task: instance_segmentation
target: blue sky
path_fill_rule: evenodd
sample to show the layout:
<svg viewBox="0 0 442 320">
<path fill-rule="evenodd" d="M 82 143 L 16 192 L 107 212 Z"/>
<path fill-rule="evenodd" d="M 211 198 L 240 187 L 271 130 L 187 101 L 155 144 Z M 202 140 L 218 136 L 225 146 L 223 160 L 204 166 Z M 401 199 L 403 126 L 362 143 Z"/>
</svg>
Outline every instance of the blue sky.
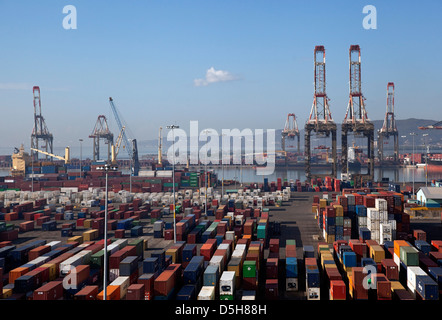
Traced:
<svg viewBox="0 0 442 320">
<path fill-rule="evenodd" d="M 89 136 L 99 114 L 107 114 L 115 136 L 118 130 L 107 100 L 112 97 L 137 140 L 156 139 L 159 127 L 174 123 L 186 129 L 190 120 L 198 120 L 200 129 L 267 128 L 282 129 L 287 113 L 295 113 L 302 128 L 309 115 L 313 96 L 313 52 L 315 45 L 324 45 L 326 50 L 327 88 L 333 118 L 340 123 L 344 117 L 348 101 L 348 49 L 351 44 L 360 44 L 362 53 L 362 86 L 369 118 L 375 120 L 384 118 L 387 82 L 394 81 L 396 88 L 395 106 L 397 119 L 404 119 L 412 117 L 441 120 L 440 102 L 442 97 L 440 88 L 441 60 L 438 55 L 442 48 L 440 16 L 442 1 L 301 1 L 227 0 L 87 1 L 63 0 L 24 1 L 0 0 L 0 69 L 1 147 L 19 146 L 20 142 L 29 147 L 33 121 L 32 85 L 40 85 L 43 114 L 49 129 L 54 134 L 54 147 L 78 144 L 79 137 L 85 139 L 84 146 L 92 145 Z M 361 24 L 365 16 L 361 11 L 365 5 L 374 5 L 377 10 L 377 30 L 365 30 Z M 64 5 L 74 5 L 77 10 L 77 30 L 65 30 L 62 25 Z M 205 79 L 206 71 L 212 68 L 224 71 L 227 80 L 196 87 L 194 79 Z"/>
</svg>

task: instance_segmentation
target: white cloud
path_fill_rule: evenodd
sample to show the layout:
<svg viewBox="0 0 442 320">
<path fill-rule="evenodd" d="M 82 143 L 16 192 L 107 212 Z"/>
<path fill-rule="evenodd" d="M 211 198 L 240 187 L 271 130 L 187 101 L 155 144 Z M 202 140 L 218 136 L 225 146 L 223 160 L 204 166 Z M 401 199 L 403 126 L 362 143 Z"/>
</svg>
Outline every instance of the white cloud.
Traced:
<svg viewBox="0 0 442 320">
<path fill-rule="evenodd" d="M 207 70 L 205 79 L 194 79 L 194 85 L 197 86 L 206 86 L 212 83 L 221 82 L 231 81 L 239 79 L 236 76 L 227 71 L 221 70 L 216 70 L 212 67 Z"/>
</svg>

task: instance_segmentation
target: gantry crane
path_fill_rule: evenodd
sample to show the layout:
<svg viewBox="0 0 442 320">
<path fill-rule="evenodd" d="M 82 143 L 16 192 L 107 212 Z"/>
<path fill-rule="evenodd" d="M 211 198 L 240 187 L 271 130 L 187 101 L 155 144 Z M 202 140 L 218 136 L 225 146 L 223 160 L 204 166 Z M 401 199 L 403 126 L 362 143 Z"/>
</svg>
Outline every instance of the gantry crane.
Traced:
<svg viewBox="0 0 442 320">
<path fill-rule="evenodd" d="M 126 151 L 127 151 L 132 163 L 131 168 L 132 173 L 134 176 L 138 176 L 139 171 L 140 167 L 139 161 L 138 154 L 137 142 L 135 138 L 131 139 L 132 144 L 129 141 L 126 134 L 126 130 L 123 130 L 123 129 L 123 125 L 118 112 L 113 101 L 112 97 L 109 97 L 109 102 L 117 123 L 120 130 L 122 130 L 122 140 L 124 144 Z M 127 128 L 127 125 L 124 126 L 125 127 Z"/>
<path fill-rule="evenodd" d="M 349 133 L 353 133 L 356 136 L 362 136 L 367 138 L 368 158 L 368 171 L 365 175 L 369 181 L 372 181 L 374 176 L 374 125 L 368 118 L 365 106 L 365 99 L 362 93 L 361 86 L 361 51 L 359 45 L 351 45 L 349 51 L 349 74 L 350 78 L 349 85 L 349 100 L 345 117 L 342 123 L 341 138 L 341 158 L 342 166 L 341 170 L 344 175 L 348 173 L 348 152 L 347 137 Z"/>
<path fill-rule="evenodd" d="M 297 123 L 295 114 L 293 113 L 289 113 L 291 114 L 288 114 L 286 122 L 284 128 L 281 133 L 282 137 L 282 150 L 285 151 L 286 147 L 285 143 L 287 138 L 289 139 L 293 139 L 293 141 L 296 136 L 297 138 L 297 151 L 299 154 L 300 150 L 300 135 Z"/>
<path fill-rule="evenodd" d="M 435 123 L 432 125 L 424 126 L 420 126 L 417 128 L 421 130 L 436 129 L 440 129 L 438 130 L 442 129 L 442 121 L 439 121 Z"/>
<path fill-rule="evenodd" d="M 33 89 L 34 118 L 34 127 L 31 136 L 31 148 L 38 150 L 41 148 L 45 151 L 47 156 L 53 153 L 53 135 L 49 131 L 47 127 L 43 116 L 41 112 L 41 106 L 40 89 L 38 86 L 34 86 Z M 34 154 L 36 155 L 32 155 L 32 160 L 37 162 L 38 158 L 38 154 Z M 43 141 L 45 143 L 39 146 L 39 141 Z"/>
<path fill-rule="evenodd" d="M 398 163 L 399 159 L 399 148 L 398 137 L 399 139 L 398 131 L 396 125 L 394 111 L 394 91 L 395 87 L 393 82 L 389 82 L 387 85 L 387 106 L 386 113 L 384 121 L 382 128 L 378 132 L 378 153 L 379 161 L 382 163 L 384 159 L 383 150 L 384 138 L 389 139 L 392 135 L 394 139 L 394 154 L 393 161 Z"/>
<path fill-rule="evenodd" d="M 304 148 L 305 158 L 305 172 L 308 180 L 312 179 L 311 166 L 311 133 L 314 132 L 318 136 L 329 137 L 331 134 L 332 142 L 332 169 L 331 176 L 336 178 L 337 170 L 337 154 L 336 139 L 337 127 L 332 118 L 328 102 L 329 100 L 326 91 L 325 57 L 325 51 L 324 46 L 316 46 L 314 50 L 314 97 L 309 119 L 305 125 L 305 144 Z M 324 176 L 324 174 L 315 174 L 317 177 Z"/>
<path fill-rule="evenodd" d="M 104 139 L 106 144 L 108 145 L 107 161 L 111 160 L 111 148 L 113 144 L 113 133 L 109 129 L 106 116 L 102 115 L 99 115 L 96 122 L 94 129 L 89 138 L 93 138 L 93 161 L 100 160 L 100 139 Z"/>
</svg>

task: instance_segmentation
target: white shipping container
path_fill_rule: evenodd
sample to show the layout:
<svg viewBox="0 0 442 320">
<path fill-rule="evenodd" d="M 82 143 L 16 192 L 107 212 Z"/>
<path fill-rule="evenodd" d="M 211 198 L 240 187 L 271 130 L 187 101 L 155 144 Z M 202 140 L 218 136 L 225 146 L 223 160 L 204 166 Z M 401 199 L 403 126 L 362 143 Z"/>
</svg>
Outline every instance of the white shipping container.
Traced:
<svg viewBox="0 0 442 320">
<path fill-rule="evenodd" d="M 243 291 L 241 300 L 255 300 L 255 298 L 256 294 L 255 291 Z"/>
<path fill-rule="evenodd" d="M 307 300 L 320 300 L 320 288 L 307 288 Z"/>
<path fill-rule="evenodd" d="M 209 262 L 209 265 L 213 265 L 218 267 L 219 269 L 219 273 L 221 274 L 223 270 L 224 262 L 224 256 L 212 256 L 212 257 Z"/>
<path fill-rule="evenodd" d="M 200 291 L 197 297 L 197 300 L 214 300 L 215 298 L 215 286 L 203 286 Z"/>
<path fill-rule="evenodd" d="M 230 245 L 227 243 L 221 243 L 218 247 L 218 249 L 224 250 L 228 250 L 225 252 L 227 252 L 227 256 L 229 259 L 230 255 Z"/>
<path fill-rule="evenodd" d="M 225 235 L 225 239 L 227 240 L 231 240 L 234 241 L 235 237 L 235 235 L 234 231 L 227 231 Z"/>
<path fill-rule="evenodd" d="M 377 198 L 376 200 L 375 198 L 375 205 L 376 209 L 386 211 L 387 209 L 387 201 L 384 199 Z"/>
<path fill-rule="evenodd" d="M 413 292 L 415 291 L 416 285 L 416 276 L 419 275 L 427 275 L 423 269 L 419 267 L 415 266 L 410 266 L 406 268 L 407 272 L 407 285 L 409 289 Z"/>
<path fill-rule="evenodd" d="M 219 290 L 220 295 L 234 295 L 235 289 L 235 271 L 224 271 L 221 276 L 219 286 Z"/>
<path fill-rule="evenodd" d="M 119 286 L 120 288 L 120 299 L 122 299 L 126 296 L 127 290 L 130 284 L 128 276 L 121 276 L 117 278 L 112 282 L 109 284 L 112 285 Z"/>
<path fill-rule="evenodd" d="M 367 208 L 367 218 L 368 218 L 372 220 L 379 220 L 379 210 L 374 208 Z"/>
</svg>

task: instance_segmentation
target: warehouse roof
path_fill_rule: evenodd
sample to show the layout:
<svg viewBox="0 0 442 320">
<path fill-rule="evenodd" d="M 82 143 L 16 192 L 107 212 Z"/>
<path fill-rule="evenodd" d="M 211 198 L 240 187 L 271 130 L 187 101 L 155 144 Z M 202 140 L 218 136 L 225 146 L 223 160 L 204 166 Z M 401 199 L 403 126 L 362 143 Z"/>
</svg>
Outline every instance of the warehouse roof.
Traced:
<svg viewBox="0 0 442 320">
<path fill-rule="evenodd" d="M 427 199 L 442 199 L 442 187 L 422 187 L 421 186 L 420 191 L 421 189 Z"/>
</svg>

